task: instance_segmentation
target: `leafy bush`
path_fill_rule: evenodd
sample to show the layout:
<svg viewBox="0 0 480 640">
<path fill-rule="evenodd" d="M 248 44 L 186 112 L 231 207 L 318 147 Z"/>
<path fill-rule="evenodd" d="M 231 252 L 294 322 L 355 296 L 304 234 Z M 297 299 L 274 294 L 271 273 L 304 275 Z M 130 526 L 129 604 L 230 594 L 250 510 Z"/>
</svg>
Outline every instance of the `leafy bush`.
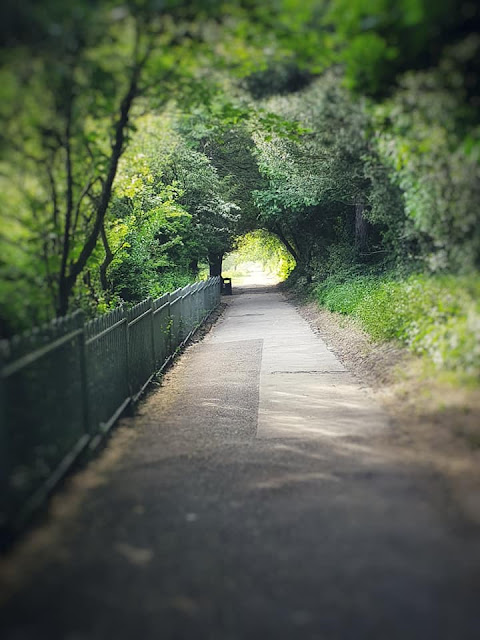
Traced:
<svg viewBox="0 0 480 640">
<path fill-rule="evenodd" d="M 342 284 L 331 284 L 324 288 L 319 288 L 319 298 L 323 305 L 330 310 L 346 314 L 351 314 L 359 304 L 363 298 L 369 294 L 374 289 L 376 282 L 374 278 L 368 277 L 362 277 L 358 276 Z"/>
<path fill-rule="evenodd" d="M 415 352 L 429 357 L 437 367 L 473 375 L 480 374 L 480 281 L 478 276 L 437 276 L 413 275 L 404 279 L 389 274 L 382 276 L 359 276 L 342 283 L 335 283 L 332 278 L 326 280 L 316 289 L 316 296 L 319 303 L 330 310 L 351 315 L 357 319 L 365 330 L 376 340 L 386 340 L 397 339 Z"/>
</svg>

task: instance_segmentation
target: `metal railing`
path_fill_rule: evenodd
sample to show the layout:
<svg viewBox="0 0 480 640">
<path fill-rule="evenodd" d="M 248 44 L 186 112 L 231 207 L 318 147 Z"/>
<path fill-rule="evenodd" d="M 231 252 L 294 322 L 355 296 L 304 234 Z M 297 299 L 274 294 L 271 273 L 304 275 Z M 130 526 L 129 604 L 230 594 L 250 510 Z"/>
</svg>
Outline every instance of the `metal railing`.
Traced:
<svg viewBox="0 0 480 640">
<path fill-rule="evenodd" d="M 150 298 L 129 309 L 120 308 L 86 323 L 82 311 L 57 320 L 44 327 L 0 344 L 0 532 L 13 532 L 21 528 L 49 494 L 80 454 L 93 450 L 126 408 L 137 400 L 156 373 L 163 369 L 196 329 L 219 303 L 221 290 L 221 278 L 217 277 L 190 285 L 154 300 Z"/>
</svg>

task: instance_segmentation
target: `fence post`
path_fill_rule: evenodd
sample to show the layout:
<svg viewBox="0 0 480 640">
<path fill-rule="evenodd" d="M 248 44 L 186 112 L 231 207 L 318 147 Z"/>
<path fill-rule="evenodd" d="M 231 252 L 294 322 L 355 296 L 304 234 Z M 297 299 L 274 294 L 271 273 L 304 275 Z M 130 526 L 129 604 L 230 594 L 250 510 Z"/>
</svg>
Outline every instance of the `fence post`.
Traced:
<svg viewBox="0 0 480 640">
<path fill-rule="evenodd" d="M 129 366 L 130 368 L 129 349 L 129 326 L 127 313 L 126 313 L 124 304 L 122 302 L 121 307 L 121 317 L 126 321 L 123 323 L 125 335 L 124 333 L 125 359 L 125 369 L 126 387 L 131 402 L 132 395 Z"/>
<path fill-rule="evenodd" d="M 81 384 L 82 404 L 84 429 L 86 434 L 91 434 L 91 429 L 89 412 L 88 393 L 88 380 L 86 356 L 86 342 L 84 325 L 85 323 L 85 315 L 83 311 L 80 310 L 75 313 L 75 321 L 76 327 L 80 330 L 79 339 L 79 359 L 81 378 Z"/>
<path fill-rule="evenodd" d="M 154 301 L 152 297 L 149 297 L 151 314 L 150 312 L 150 324 L 151 344 L 151 348 L 153 356 L 153 368 L 151 373 L 154 374 L 156 371 L 156 363 L 155 342 L 155 338 L 154 315 L 155 310 L 154 305 Z"/>
</svg>

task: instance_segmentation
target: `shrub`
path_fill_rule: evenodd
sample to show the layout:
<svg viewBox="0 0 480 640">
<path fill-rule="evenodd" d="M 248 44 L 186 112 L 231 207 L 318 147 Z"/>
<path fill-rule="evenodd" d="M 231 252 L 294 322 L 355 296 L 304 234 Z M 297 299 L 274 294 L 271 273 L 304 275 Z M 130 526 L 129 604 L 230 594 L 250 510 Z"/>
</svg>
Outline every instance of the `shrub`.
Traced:
<svg viewBox="0 0 480 640">
<path fill-rule="evenodd" d="M 320 304 L 328 309 L 355 317 L 366 331 L 376 340 L 398 339 L 414 352 L 428 356 L 437 367 L 477 376 L 480 374 L 480 276 L 429 276 L 416 274 L 406 278 L 396 277 L 394 273 L 381 276 L 357 276 L 340 283 L 329 277 L 316 289 L 316 297 Z"/>
</svg>

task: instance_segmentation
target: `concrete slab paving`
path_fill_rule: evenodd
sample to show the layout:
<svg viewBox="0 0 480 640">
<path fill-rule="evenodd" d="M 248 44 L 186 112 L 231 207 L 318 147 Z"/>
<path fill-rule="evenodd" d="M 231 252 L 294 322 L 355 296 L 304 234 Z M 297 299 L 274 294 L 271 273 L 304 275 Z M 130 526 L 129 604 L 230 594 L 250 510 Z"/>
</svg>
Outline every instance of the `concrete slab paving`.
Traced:
<svg viewBox="0 0 480 640">
<path fill-rule="evenodd" d="M 61 534 L 44 550 L 41 565 L 26 575 L 21 588 L 4 607 L 0 623 L 1 640 L 130 640 L 136 637 L 146 640 L 232 640 L 304 638 L 308 640 L 477 640 L 480 636 L 480 552 L 478 528 L 462 518 L 437 475 L 428 468 L 399 459 L 376 442 L 376 434 L 392 428 L 383 412 L 372 403 L 365 391 L 279 293 L 251 289 L 233 297 L 224 317 L 204 341 L 189 348 L 170 372 L 163 387 L 148 397 L 131 424 L 138 435 L 107 472 L 103 482 L 90 490 L 80 510 L 61 526 Z"/>
<path fill-rule="evenodd" d="M 315 437 L 319 435 L 346 436 L 361 433 L 364 437 L 375 430 L 388 428 L 387 416 L 372 401 L 339 360 L 327 347 L 323 340 L 315 335 L 307 323 L 285 299 L 281 294 L 275 292 L 259 294 L 253 291 L 238 297 L 227 312 L 223 321 L 208 340 L 213 344 L 254 339 L 262 339 L 262 359 L 260 375 L 260 401 L 257 434 L 257 438 Z"/>
</svg>

